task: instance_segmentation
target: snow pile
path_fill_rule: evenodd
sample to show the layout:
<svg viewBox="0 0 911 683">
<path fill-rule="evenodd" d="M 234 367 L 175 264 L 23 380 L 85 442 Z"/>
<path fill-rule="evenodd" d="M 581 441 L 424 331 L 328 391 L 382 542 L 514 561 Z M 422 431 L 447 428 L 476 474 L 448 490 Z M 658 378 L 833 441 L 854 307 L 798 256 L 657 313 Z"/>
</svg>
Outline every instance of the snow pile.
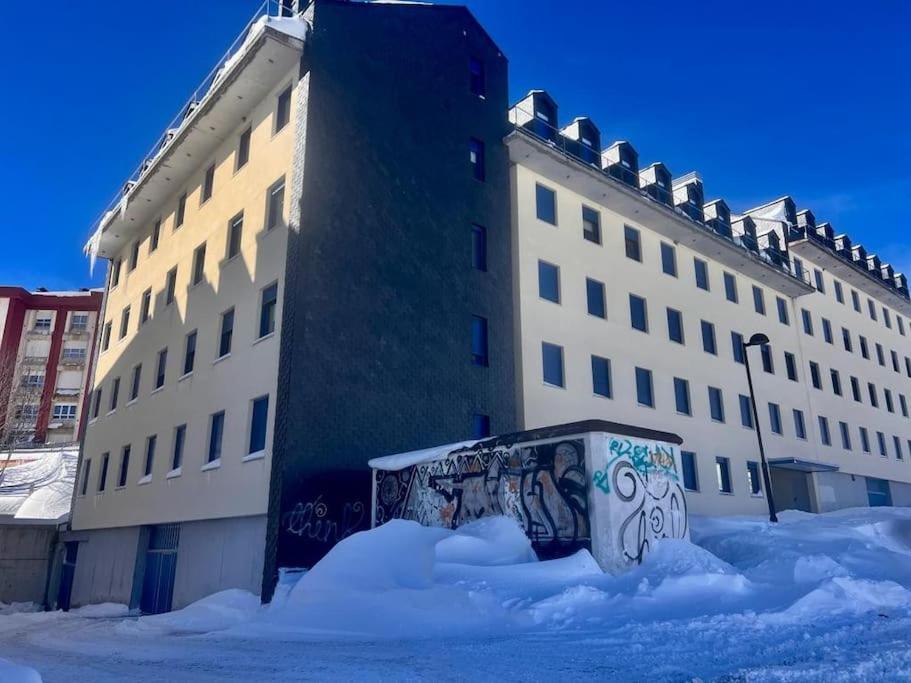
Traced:
<svg viewBox="0 0 911 683">
<path fill-rule="evenodd" d="M 5 683 L 42 683 L 42 679 L 38 672 L 29 667 L 18 665 L 0 657 L 0 682 Z"/>
<path fill-rule="evenodd" d="M 10 515 L 16 519 L 41 520 L 56 522 L 65 520 L 69 514 L 78 458 L 78 448 L 13 452 L 10 460 L 27 462 L 5 468 L 0 475 L 0 516 Z"/>
</svg>

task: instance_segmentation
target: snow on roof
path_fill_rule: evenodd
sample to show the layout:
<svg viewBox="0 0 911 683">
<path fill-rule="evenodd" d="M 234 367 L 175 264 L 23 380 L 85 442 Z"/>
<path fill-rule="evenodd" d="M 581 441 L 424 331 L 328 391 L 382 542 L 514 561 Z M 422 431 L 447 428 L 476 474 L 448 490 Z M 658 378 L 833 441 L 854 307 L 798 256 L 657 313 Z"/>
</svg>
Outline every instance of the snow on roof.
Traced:
<svg viewBox="0 0 911 683">
<path fill-rule="evenodd" d="M 7 468 L 0 475 L 0 523 L 14 521 L 43 521 L 55 523 L 63 521 L 68 517 L 78 461 L 78 447 L 73 446 L 61 449 L 51 449 L 12 451 L 10 461 L 27 461 Z M 6 458 L 5 454 L 0 457 L 0 467 Z"/>
<path fill-rule="evenodd" d="M 398 471 L 417 464 L 421 464 L 443 459 L 453 452 L 457 450 L 475 445 L 479 441 L 474 440 L 454 443 L 413 451 L 374 458 L 368 461 L 368 465 L 373 469 L 377 469 L 389 471 Z"/>
</svg>

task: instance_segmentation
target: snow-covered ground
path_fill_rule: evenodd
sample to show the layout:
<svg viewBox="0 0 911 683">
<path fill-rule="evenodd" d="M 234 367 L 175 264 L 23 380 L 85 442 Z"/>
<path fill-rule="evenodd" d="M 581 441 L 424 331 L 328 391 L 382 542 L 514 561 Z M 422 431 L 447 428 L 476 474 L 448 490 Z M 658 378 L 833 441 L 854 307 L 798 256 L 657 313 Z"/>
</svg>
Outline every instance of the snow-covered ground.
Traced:
<svg viewBox="0 0 911 683">
<path fill-rule="evenodd" d="M 854 509 L 820 516 L 787 512 L 776 527 L 756 518 L 693 519 L 693 542 L 662 541 L 642 566 L 618 578 L 602 574 L 586 551 L 560 560 L 537 562 L 521 532 L 507 518 L 488 519 L 453 532 L 398 521 L 347 539 L 305 576 L 281 586 L 272 605 L 261 607 L 254 595 L 228 590 L 171 614 L 140 618 L 126 616 L 122 605 L 93 606 L 65 614 L 21 611 L 23 606 L 0 608 L 0 681 L 25 680 L 39 672 L 45 682 L 81 680 L 99 681 L 360 680 L 536 680 L 555 679 L 681 681 L 911 681 L 911 509 Z"/>
</svg>

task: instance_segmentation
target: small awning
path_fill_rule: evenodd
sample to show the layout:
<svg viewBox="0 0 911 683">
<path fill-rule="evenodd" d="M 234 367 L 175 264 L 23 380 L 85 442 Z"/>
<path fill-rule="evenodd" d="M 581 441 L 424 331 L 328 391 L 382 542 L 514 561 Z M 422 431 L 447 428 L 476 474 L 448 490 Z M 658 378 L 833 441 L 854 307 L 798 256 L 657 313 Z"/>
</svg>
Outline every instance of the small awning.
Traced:
<svg viewBox="0 0 911 683">
<path fill-rule="evenodd" d="M 784 469 L 805 472 L 831 472 L 838 471 L 839 467 L 834 465 L 792 458 L 769 459 L 768 464 L 770 468 Z"/>
</svg>

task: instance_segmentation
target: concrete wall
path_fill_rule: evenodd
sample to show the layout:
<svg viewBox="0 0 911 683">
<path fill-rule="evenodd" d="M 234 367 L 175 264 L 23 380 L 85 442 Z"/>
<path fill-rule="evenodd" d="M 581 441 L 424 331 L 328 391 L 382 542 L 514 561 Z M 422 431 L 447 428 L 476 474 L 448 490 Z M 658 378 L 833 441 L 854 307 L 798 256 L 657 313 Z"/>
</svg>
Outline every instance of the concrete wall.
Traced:
<svg viewBox="0 0 911 683">
<path fill-rule="evenodd" d="M 76 532 L 71 532 L 64 537 L 66 541 L 79 540 L 78 554 L 74 577 L 71 602 L 72 607 L 101 602 L 112 602 L 126 604 L 132 607 L 138 606 L 139 591 L 135 582 L 137 553 L 140 547 L 141 527 L 126 527 Z"/>
<path fill-rule="evenodd" d="M 28 602 L 43 603 L 51 550 L 57 533 L 55 527 L 32 525 L 10 525 L 2 524 L 0 528 L 0 602 Z"/>
<path fill-rule="evenodd" d="M 812 511 L 819 512 L 827 512 L 838 509 L 853 507 L 868 507 L 868 498 L 866 486 L 866 480 L 864 476 L 850 474 L 843 472 L 817 472 L 812 475 L 811 488 L 815 483 L 815 492 L 817 507 Z M 894 482 L 890 484 L 894 488 L 896 484 Z"/>
<path fill-rule="evenodd" d="M 900 507 L 906 507 L 911 506 L 911 485 L 892 481 L 890 485 L 893 506 Z"/>
</svg>

